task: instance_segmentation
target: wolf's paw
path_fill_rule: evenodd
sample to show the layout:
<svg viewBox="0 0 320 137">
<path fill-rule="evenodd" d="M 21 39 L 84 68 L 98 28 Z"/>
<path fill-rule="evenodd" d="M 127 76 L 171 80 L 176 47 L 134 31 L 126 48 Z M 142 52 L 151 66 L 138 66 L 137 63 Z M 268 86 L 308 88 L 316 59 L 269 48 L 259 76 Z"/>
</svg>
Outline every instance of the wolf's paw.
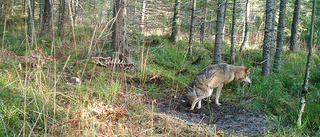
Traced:
<svg viewBox="0 0 320 137">
<path fill-rule="evenodd" d="M 218 106 L 220 106 L 222 104 L 218 102 L 214 103 Z"/>
<path fill-rule="evenodd" d="M 193 111 L 195 107 L 193 105 L 190 109 L 190 111 Z"/>
</svg>

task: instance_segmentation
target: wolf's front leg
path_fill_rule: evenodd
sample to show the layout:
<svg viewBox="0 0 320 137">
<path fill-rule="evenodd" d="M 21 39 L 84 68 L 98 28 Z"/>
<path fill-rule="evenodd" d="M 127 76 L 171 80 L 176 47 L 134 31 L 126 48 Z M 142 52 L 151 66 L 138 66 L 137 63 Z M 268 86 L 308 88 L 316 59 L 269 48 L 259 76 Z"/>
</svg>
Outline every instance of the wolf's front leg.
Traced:
<svg viewBox="0 0 320 137">
<path fill-rule="evenodd" d="M 200 99 L 198 103 L 198 105 L 197 109 L 200 109 L 201 107 L 201 100 L 203 99 Z"/>
<path fill-rule="evenodd" d="M 219 106 L 222 105 L 219 103 L 219 99 L 223 85 L 224 84 L 220 84 L 217 89 L 216 93 L 215 104 Z"/>
<path fill-rule="evenodd" d="M 199 98 L 195 98 L 197 99 L 193 100 L 191 107 L 190 111 L 191 110 L 194 110 L 194 108 L 197 102 L 198 103 L 200 99 L 201 102 L 201 99 Z"/>
</svg>

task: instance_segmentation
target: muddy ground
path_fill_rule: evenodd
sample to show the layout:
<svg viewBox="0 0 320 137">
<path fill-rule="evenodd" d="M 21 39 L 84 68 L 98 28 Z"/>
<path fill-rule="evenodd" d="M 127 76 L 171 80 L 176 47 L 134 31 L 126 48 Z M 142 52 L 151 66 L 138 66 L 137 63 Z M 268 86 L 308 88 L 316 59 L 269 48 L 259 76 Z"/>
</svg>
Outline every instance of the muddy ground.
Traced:
<svg viewBox="0 0 320 137">
<path fill-rule="evenodd" d="M 214 102 L 208 104 L 206 101 L 202 101 L 202 109 L 196 109 L 190 112 L 190 105 L 185 101 L 187 101 L 186 97 L 180 97 L 178 98 L 173 98 L 169 101 L 166 99 L 157 99 L 158 107 L 158 111 L 172 116 L 181 119 L 185 121 L 203 125 L 214 126 L 220 131 L 222 131 L 228 135 L 233 135 L 240 136 L 238 135 L 251 136 L 258 136 L 263 135 L 266 130 L 274 130 L 276 126 L 275 122 L 266 119 L 265 115 L 255 113 L 250 111 L 246 109 L 242 106 L 234 103 L 228 102 L 219 102 L 223 105 L 219 106 L 215 105 Z"/>
</svg>

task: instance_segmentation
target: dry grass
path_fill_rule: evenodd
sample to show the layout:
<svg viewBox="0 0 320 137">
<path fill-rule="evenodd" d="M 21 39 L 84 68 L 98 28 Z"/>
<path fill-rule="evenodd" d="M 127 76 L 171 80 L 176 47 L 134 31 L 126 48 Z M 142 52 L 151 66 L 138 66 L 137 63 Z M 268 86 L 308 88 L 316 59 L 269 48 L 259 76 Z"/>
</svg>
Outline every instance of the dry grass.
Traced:
<svg viewBox="0 0 320 137">
<path fill-rule="evenodd" d="M 156 100 L 148 100 L 144 94 L 138 94 L 134 92 L 118 91 L 113 98 L 113 103 L 109 105 L 100 101 L 89 103 L 85 106 L 81 106 L 79 110 L 74 110 L 68 107 L 70 116 L 62 119 L 56 124 L 50 127 L 50 135 L 59 136 L 130 136 L 152 136 L 150 135 L 159 136 L 212 136 L 217 134 L 217 131 L 205 126 L 196 125 L 177 118 L 172 117 L 168 115 L 160 113 L 155 113 Z"/>
</svg>

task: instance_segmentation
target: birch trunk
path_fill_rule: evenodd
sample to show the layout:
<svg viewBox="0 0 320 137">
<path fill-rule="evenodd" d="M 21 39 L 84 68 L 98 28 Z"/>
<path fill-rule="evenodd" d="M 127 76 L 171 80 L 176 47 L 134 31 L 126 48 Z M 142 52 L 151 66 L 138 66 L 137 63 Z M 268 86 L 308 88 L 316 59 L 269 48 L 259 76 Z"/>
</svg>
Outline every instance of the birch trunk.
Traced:
<svg viewBox="0 0 320 137">
<path fill-rule="evenodd" d="M 309 52 L 308 54 L 306 68 L 304 82 L 302 88 L 302 90 L 300 94 L 300 107 L 297 118 L 297 123 L 299 128 L 301 127 L 302 123 L 302 115 L 304 111 L 304 109 L 306 105 L 306 96 L 308 92 L 308 85 L 310 70 L 312 55 L 313 36 L 314 30 L 314 24 L 315 8 L 315 4 L 316 6 L 315 0 L 313 0 L 313 4 L 312 13 L 310 29 L 310 39 L 308 43 Z"/>
</svg>

